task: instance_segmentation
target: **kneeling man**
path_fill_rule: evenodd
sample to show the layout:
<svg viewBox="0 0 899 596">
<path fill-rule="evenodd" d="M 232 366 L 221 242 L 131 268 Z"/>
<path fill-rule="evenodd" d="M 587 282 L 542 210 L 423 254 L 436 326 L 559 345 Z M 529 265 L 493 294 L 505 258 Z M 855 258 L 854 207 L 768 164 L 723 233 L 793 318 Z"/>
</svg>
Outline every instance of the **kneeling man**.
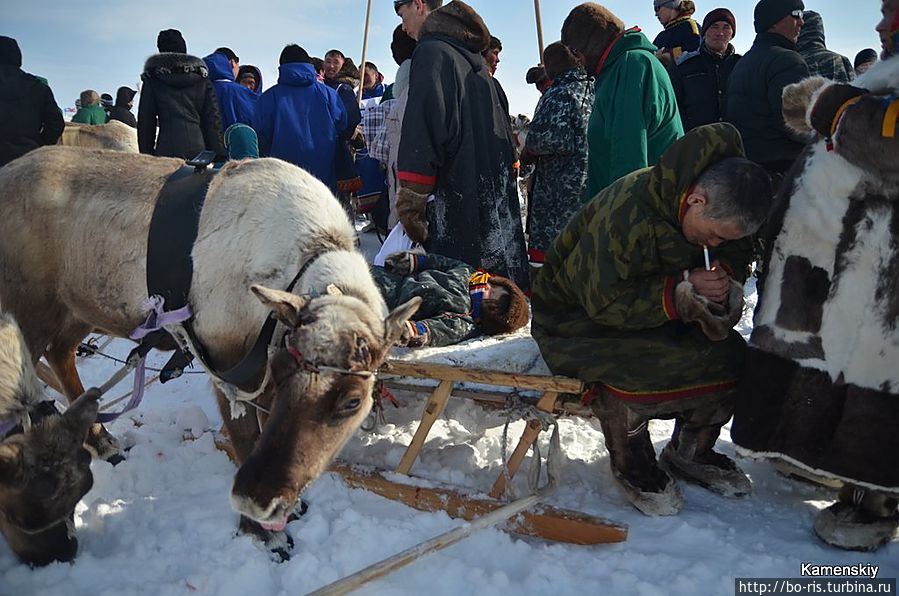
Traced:
<svg viewBox="0 0 899 596">
<path fill-rule="evenodd" d="M 712 450 L 722 426 L 732 415 L 735 386 L 742 368 L 746 342 L 731 327 L 742 318 L 743 287 L 753 256 L 752 238 L 772 207 L 771 180 L 761 167 L 745 159 L 740 134 L 729 124 L 719 123 L 695 128 L 665 152 L 656 166 L 635 171 L 602 190 L 574 217 L 555 240 L 534 283 L 532 332 L 551 371 L 592 383 L 591 405 L 601 424 L 614 476 L 636 508 L 649 515 L 675 515 L 682 506 L 682 496 L 672 477 L 658 465 L 646 423 L 653 418 L 676 419 L 674 434 L 660 457 L 666 469 L 724 495 L 741 496 L 750 493 L 750 481 L 729 458 Z M 707 262 L 705 248 L 713 255 Z"/>
</svg>

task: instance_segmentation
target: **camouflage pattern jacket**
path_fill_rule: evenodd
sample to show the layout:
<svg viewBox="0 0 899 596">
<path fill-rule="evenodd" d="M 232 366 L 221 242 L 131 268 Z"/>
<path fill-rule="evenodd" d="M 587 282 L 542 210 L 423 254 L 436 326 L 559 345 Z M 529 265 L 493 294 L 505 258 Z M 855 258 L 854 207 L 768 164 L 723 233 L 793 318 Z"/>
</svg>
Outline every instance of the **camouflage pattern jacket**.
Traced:
<svg viewBox="0 0 899 596">
<path fill-rule="evenodd" d="M 618 180 L 593 198 L 556 238 L 535 281 L 532 298 L 532 332 L 551 371 L 598 384 L 625 400 L 653 403 L 733 388 L 742 368 L 745 342 L 734 330 L 724 342 L 710 342 L 696 324 L 679 322 L 672 293 L 684 270 L 703 266 L 703 247 L 688 243 L 680 227 L 686 207 L 685 199 L 696 178 L 709 165 L 725 158 L 745 155 L 738 132 L 730 124 L 720 123 L 696 128 L 670 147 L 656 166 L 639 170 Z M 750 237 L 716 247 L 713 256 L 742 284 L 745 280 L 753 253 Z"/>
<path fill-rule="evenodd" d="M 593 95 L 593 81 L 581 67 L 557 75 L 551 87 L 544 95 L 529 127 L 524 151 L 536 158 L 533 187 L 528 213 L 529 253 L 532 260 L 542 261 L 542 257 L 558 233 L 582 205 L 582 196 L 586 190 L 587 167 L 587 127 L 592 109 Z"/>
<path fill-rule="evenodd" d="M 371 267 L 373 277 L 381 292 L 390 310 L 417 296 L 424 300 L 413 318 L 415 322 L 415 335 L 423 337 L 415 344 L 439 347 L 454 344 L 476 336 L 480 333 L 479 328 L 471 316 L 471 300 L 469 292 L 469 278 L 477 270 L 464 262 L 440 255 L 428 254 L 418 256 L 416 270 L 410 275 L 400 275 L 376 266 Z"/>
<path fill-rule="evenodd" d="M 852 63 L 848 58 L 828 49 L 825 44 L 825 35 L 823 21 L 821 15 L 813 11 L 806 11 L 804 15 L 804 21 L 797 44 L 799 52 L 807 64 L 810 76 L 818 75 L 837 82 L 848 83 L 854 79 L 854 69 Z"/>
</svg>

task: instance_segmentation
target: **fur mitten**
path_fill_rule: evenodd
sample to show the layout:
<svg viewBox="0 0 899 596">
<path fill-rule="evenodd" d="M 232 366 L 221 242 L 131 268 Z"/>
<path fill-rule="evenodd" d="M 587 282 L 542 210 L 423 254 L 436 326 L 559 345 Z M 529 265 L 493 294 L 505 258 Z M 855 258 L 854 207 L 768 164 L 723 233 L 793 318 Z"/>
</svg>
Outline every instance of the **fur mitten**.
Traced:
<svg viewBox="0 0 899 596">
<path fill-rule="evenodd" d="M 397 194 L 396 206 L 398 217 L 404 228 L 409 238 L 415 242 L 424 243 L 428 236 L 426 209 L 428 195 L 416 192 L 403 186 Z"/>
<path fill-rule="evenodd" d="M 393 252 L 385 258 L 384 263 L 385 270 L 400 275 L 407 276 L 415 272 L 419 267 L 421 260 L 425 257 L 422 254 L 410 251 Z"/>
<path fill-rule="evenodd" d="M 428 343 L 429 337 L 428 327 L 423 322 L 419 322 L 408 320 L 404 325 L 400 337 L 397 341 L 398 346 L 411 348 L 424 346 Z"/>
<path fill-rule="evenodd" d="M 812 129 L 807 120 L 808 111 L 813 97 L 822 87 L 831 81 L 819 76 L 814 76 L 802 80 L 796 83 L 788 85 L 782 90 L 782 106 L 785 123 L 791 129 L 800 134 L 812 133 Z"/>
<path fill-rule="evenodd" d="M 685 322 L 697 322 L 706 336 L 713 341 L 721 341 L 727 338 L 732 328 L 742 317 L 744 301 L 742 285 L 731 279 L 727 303 L 724 305 L 709 301 L 705 296 L 699 295 L 690 281 L 684 280 L 675 287 L 675 304 L 679 317 Z"/>
</svg>

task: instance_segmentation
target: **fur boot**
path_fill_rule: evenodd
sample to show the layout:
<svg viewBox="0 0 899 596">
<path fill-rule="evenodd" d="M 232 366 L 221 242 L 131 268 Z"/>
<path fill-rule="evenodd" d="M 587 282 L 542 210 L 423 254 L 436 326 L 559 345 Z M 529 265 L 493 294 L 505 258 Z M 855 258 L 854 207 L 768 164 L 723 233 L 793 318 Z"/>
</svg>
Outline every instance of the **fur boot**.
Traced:
<svg viewBox="0 0 899 596">
<path fill-rule="evenodd" d="M 699 485 L 723 496 L 735 498 L 747 496 L 751 493 L 751 483 L 749 479 L 731 459 L 710 449 L 697 454 L 687 441 L 682 441 L 676 449 L 671 441 L 663 450 L 659 459 L 660 463 L 667 469 L 688 481 Z"/>
<path fill-rule="evenodd" d="M 821 540 L 833 546 L 847 550 L 872 551 L 899 537 L 899 511 L 897 511 L 897 498 L 880 492 L 867 490 L 851 485 L 846 485 L 840 492 L 839 501 L 819 512 L 814 524 L 815 532 Z"/>
</svg>

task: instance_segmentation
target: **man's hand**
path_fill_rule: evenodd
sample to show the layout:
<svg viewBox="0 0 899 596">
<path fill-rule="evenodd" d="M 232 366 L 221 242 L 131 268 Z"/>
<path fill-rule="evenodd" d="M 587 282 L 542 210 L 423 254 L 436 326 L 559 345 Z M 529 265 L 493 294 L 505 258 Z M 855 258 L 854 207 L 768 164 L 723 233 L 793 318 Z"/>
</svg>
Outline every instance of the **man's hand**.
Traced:
<svg viewBox="0 0 899 596">
<path fill-rule="evenodd" d="M 707 270 L 700 268 L 695 269 L 690 272 L 688 281 L 692 283 L 696 292 L 700 295 L 715 303 L 723 304 L 727 298 L 730 287 L 730 278 L 727 272 L 721 266 L 717 260 L 711 264 L 711 269 Z"/>
<path fill-rule="evenodd" d="M 416 257 L 415 253 L 408 251 L 401 251 L 389 255 L 385 258 L 384 267 L 386 271 L 400 275 L 407 276 L 414 272 L 415 261 Z"/>
</svg>

